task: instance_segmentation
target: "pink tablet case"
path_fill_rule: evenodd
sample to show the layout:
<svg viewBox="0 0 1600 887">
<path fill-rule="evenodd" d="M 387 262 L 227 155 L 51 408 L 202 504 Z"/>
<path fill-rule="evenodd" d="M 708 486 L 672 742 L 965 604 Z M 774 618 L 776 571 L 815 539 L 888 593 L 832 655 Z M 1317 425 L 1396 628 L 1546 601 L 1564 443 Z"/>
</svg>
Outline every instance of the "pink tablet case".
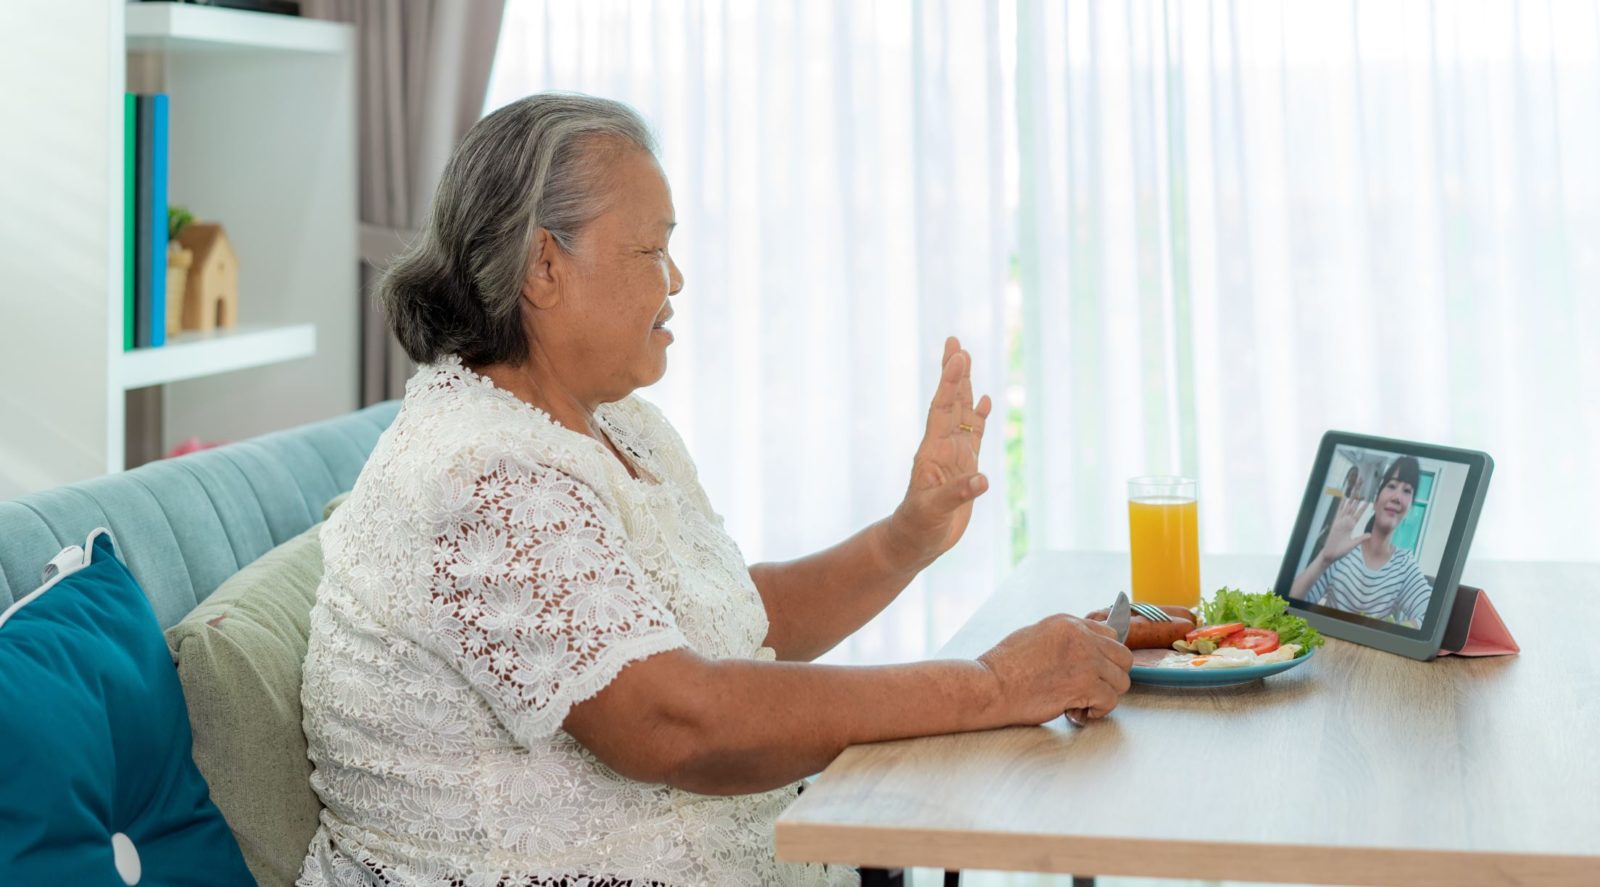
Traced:
<svg viewBox="0 0 1600 887">
<path fill-rule="evenodd" d="M 1519 653 L 1520 649 L 1486 593 L 1481 591 L 1477 595 L 1466 638 L 1458 650 L 1441 649 L 1439 656 L 1453 655 L 1477 657 L 1483 656 L 1506 655 Z"/>
</svg>

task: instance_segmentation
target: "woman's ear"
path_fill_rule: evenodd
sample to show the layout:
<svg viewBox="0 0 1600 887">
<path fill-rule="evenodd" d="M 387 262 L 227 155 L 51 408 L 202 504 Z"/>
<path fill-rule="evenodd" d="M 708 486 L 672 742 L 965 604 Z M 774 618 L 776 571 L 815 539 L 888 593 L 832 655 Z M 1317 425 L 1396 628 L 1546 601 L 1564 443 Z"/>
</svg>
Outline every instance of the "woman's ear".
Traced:
<svg viewBox="0 0 1600 887">
<path fill-rule="evenodd" d="M 536 308 L 549 308 L 554 306 L 560 299 L 558 266 L 559 260 L 559 246 L 546 228 L 537 228 L 530 250 L 530 257 L 522 288 L 522 297 Z"/>
</svg>

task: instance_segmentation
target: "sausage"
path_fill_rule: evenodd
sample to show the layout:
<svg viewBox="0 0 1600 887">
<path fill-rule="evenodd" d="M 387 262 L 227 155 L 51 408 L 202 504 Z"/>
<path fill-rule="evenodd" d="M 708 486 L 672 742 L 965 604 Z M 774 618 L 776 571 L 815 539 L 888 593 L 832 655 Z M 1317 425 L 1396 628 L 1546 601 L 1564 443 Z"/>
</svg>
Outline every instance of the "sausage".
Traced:
<svg viewBox="0 0 1600 887">
<path fill-rule="evenodd" d="M 1141 616 L 1135 616 L 1130 619 L 1129 633 L 1125 643 L 1130 649 L 1143 649 L 1170 648 L 1174 642 L 1183 638 L 1195 628 L 1195 623 L 1185 619 L 1174 618 L 1172 622 L 1152 622 Z"/>
<path fill-rule="evenodd" d="M 1193 612 L 1183 607 L 1164 605 L 1159 608 L 1174 618 L 1172 622 L 1153 622 L 1138 614 L 1131 614 L 1128 635 L 1124 644 L 1131 649 L 1158 649 L 1171 647 L 1174 641 L 1181 639 L 1197 626 Z M 1103 608 L 1085 615 L 1086 620 L 1105 622 L 1110 611 Z"/>
</svg>

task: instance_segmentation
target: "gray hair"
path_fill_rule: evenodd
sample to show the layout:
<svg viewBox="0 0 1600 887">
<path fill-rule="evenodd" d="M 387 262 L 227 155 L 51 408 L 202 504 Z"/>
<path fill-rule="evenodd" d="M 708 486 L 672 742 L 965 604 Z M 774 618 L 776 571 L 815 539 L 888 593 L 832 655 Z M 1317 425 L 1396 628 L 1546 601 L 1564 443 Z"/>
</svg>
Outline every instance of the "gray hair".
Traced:
<svg viewBox="0 0 1600 887">
<path fill-rule="evenodd" d="M 617 149 L 632 146 L 656 154 L 655 141 L 638 113 L 619 102 L 579 94 L 547 93 L 530 96 L 496 110 L 471 127 L 446 164 L 424 227 L 404 254 L 385 272 L 377 292 L 399 343 L 414 361 L 431 364 L 453 353 L 469 364 L 522 363 L 529 354 L 522 322 L 521 292 L 535 235 L 543 227 L 563 251 L 572 253 L 580 231 L 604 210 L 604 171 Z"/>
</svg>

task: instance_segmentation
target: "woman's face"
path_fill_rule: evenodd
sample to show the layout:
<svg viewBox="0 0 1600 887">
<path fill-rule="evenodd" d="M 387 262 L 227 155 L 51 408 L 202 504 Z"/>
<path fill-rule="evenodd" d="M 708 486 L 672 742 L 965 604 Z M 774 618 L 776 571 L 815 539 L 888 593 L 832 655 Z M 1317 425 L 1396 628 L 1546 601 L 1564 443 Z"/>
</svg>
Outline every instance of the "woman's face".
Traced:
<svg viewBox="0 0 1600 887">
<path fill-rule="evenodd" d="M 1386 534 L 1392 533 L 1404 518 L 1412 504 L 1414 497 L 1413 485 L 1392 477 L 1386 479 L 1377 497 L 1374 518 L 1374 528 Z"/>
<path fill-rule="evenodd" d="M 559 308 L 533 320 L 534 350 L 543 352 L 575 387 L 605 403 L 660 380 L 666 369 L 666 350 L 674 338 L 664 325 L 674 312 L 668 298 L 682 290 L 683 277 L 668 253 L 668 242 L 675 224 L 675 211 L 668 183 L 653 156 L 641 149 L 618 149 L 606 161 L 604 210 L 577 237 L 572 254 L 563 254 L 555 261 Z"/>
</svg>

